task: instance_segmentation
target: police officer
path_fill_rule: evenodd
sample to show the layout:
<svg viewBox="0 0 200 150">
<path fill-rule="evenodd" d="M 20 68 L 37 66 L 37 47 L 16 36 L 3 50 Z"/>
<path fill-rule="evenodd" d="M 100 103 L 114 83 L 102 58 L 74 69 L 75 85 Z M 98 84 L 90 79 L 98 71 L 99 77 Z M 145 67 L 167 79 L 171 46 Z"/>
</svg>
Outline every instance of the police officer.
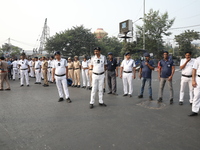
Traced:
<svg viewBox="0 0 200 150">
<path fill-rule="evenodd" d="M 200 57 L 196 58 L 196 59 L 193 66 L 192 79 L 192 84 L 194 88 L 194 96 L 192 106 L 192 113 L 188 116 L 197 116 L 199 111 L 200 105 Z"/>
<path fill-rule="evenodd" d="M 89 78 L 88 74 L 89 64 L 86 57 L 84 57 L 82 63 L 81 62 L 82 66 L 81 64 L 82 72 L 82 78 L 83 84 L 82 88 L 86 88 L 86 85 L 88 89 L 89 85 Z"/>
<path fill-rule="evenodd" d="M 47 73 L 48 81 L 51 83 L 53 83 L 52 78 L 52 67 L 54 59 L 54 56 L 51 56 L 48 61 L 48 75 Z"/>
<path fill-rule="evenodd" d="M 1 57 L 0 60 L 0 91 L 3 91 L 4 80 L 6 82 L 7 88 L 4 90 L 10 90 L 10 85 L 8 79 L 8 63 L 6 62 L 4 57 Z"/>
<path fill-rule="evenodd" d="M 169 59 L 169 55 L 167 51 L 164 51 L 163 54 L 163 59 L 159 61 L 158 66 L 158 76 L 160 83 L 159 87 L 158 102 L 162 102 L 163 92 L 164 87 L 166 82 L 168 82 L 168 84 L 170 91 L 170 104 L 173 104 L 173 90 L 172 79 L 175 71 L 175 67 L 174 63 L 172 59 Z"/>
<path fill-rule="evenodd" d="M 12 63 L 13 73 L 13 81 L 15 81 L 15 77 L 17 73 L 18 75 L 18 63 L 16 58 Z"/>
<path fill-rule="evenodd" d="M 186 52 L 185 54 L 185 58 L 183 59 L 181 59 L 180 66 L 181 71 L 182 69 L 182 74 L 180 86 L 180 90 L 179 105 L 183 105 L 184 97 L 185 89 L 187 83 L 189 87 L 190 103 L 192 106 L 193 98 L 193 91 L 194 89 L 192 85 L 192 70 L 194 69 L 192 69 L 195 59 L 191 58 L 191 54 L 193 53 L 189 52 Z"/>
<path fill-rule="evenodd" d="M 141 62 L 139 73 L 139 78 L 141 79 L 142 77 L 142 82 L 141 86 L 140 95 L 139 94 L 138 98 L 143 98 L 143 94 L 146 81 L 147 83 L 148 81 L 149 98 L 149 100 L 153 100 L 152 95 L 151 79 L 152 77 L 152 70 L 154 70 L 154 63 L 151 59 L 150 61 L 150 54 L 148 53 L 144 53 L 145 60 Z"/>
<path fill-rule="evenodd" d="M 74 70 L 74 87 L 80 88 L 80 71 L 81 65 L 79 61 L 78 60 L 78 56 L 76 56 L 75 55 L 73 64 Z"/>
<path fill-rule="evenodd" d="M 20 87 L 21 85 L 21 87 L 24 86 L 24 77 L 26 81 L 26 85 L 29 86 L 29 76 L 30 68 L 28 62 L 28 60 L 24 58 L 26 58 L 26 57 L 25 53 L 22 53 L 21 55 L 21 59 L 18 63 L 20 69 L 21 83 Z"/>
<path fill-rule="evenodd" d="M 66 59 L 62 59 L 61 56 L 60 52 L 58 50 L 54 55 L 56 59 L 53 64 L 52 69 L 52 78 L 53 82 L 55 79 L 59 95 L 60 98 L 59 98 L 58 102 L 64 101 L 63 97 L 64 97 L 63 91 L 64 91 L 66 99 L 68 103 L 71 103 L 71 101 L 69 97 L 69 93 L 67 85 L 67 80 L 66 80 L 68 77 L 68 68 Z"/>
<path fill-rule="evenodd" d="M 116 77 L 118 77 L 118 64 L 116 59 L 114 57 L 113 59 L 113 54 L 114 53 L 110 52 L 108 54 L 107 74 L 107 80 L 109 92 L 106 94 L 110 94 L 117 95 L 116 93 L 117 87 Z"/>
<path fill-rule="evenodd" d="M 132 83 L 132 79 L 135 79 L 136 75 L 135 66 L 136 68 L 135 62 L 132 58 L 131 60 L 131 56 L 129 52 L 126 52 L 125 55 L 125 59 L 122 61 L 120 71 L 120 78 L 122 78 L 123 83 L 124 95 L 122 96 L 128 96 L 129 94 L 129 97 L 132 97 L 133 88 Z M 126 85 L 129 85 L 129 92 L 128 90 L 128 86 Z"/>
<path fill-rule="evenodd" d="M 71 79 L 72 79 L 72 85 L 71 85 L 73 88 L 74 84 L 74 68 L 73 63 L 71 57 L 69 57 L 68 60 L 68 78 Z"/>
<path fill-rule="evenodd" d="M 95 57 L 94 55 L 91 59 L 91 68 L 93 69 L 92 82 L 92 87 L 90 103 L 90 108 L 91 110 L 94 106 L 95 100 L 95 95 L 97 92 L 98 89 L 99 97 L 99 105 L 102 106 L 106 107 L 106 105 L 103 101 L 103 87 L 105 75 L 106 65 L 107 65 L 107 61 L 105 56 L 101 54 L 101 49 L 100 47 L 96 47 L 95 49 L 94 47 L 94 51 Z"/>
<path fill-rule="evenodd" d="M 41 61 L 37 58 L 39 57 L 35 57 L 35 67 L 34 65 L 35 69 L 35 72 L 36 80 L 35 84 L 41 84 Z"/>
<path fill-rule="evenodd" d="M 91 90 L 92 88 L 92 76 L 93 72 L 92 74 L 93 70 L 91 64 L 91 58 L 89 58 L 88 63 L 89 68 L 88 73 L 89 81 L 89 85 L 88 89 Z"/>
<path fill-rule="evenodd" d="M 42 86 L 47 87 L 49 86 L 47 77 L 48 63 L 45 57 L 42 57 L 43 62 L 42 65 L 42 72 L 44 79 L 44 85 Z"/>
</svg>

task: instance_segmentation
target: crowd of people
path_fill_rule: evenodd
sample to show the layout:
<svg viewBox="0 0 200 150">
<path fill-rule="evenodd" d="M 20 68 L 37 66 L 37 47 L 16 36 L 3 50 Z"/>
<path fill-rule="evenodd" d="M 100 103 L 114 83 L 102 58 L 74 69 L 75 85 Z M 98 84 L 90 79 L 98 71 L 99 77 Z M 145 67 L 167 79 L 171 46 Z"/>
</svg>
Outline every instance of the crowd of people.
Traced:
<svg viewBox="0 0 200 150">
<path fill-rule="evenodd" d="M 26 86 L 29 87 L 29 77 L 35 78 L 35 84 L 41 84 L 41 80 L 44 80 L 43 87 L 48 87 L 50 83 L 56 83 L 59 96 L 59 102 L 64 101 L 64 96 L 69 104 L 72 102 L 69 95 L 68 86 L 79 88 L 81 87 L 81 74 L 82 76 L 82 87 L 91 90 L 90 105 L 89 104 L 90 109 L 94 108 L 95 100 L 95 96 L 98 92 L 99 100 L 99 106 L 107 107 L 103 100 L 103 94 L 105 91 L 106 81 L 108 86 L 108 93 L 117 96 L 117 82 L 116 78 L 118 77 L 122 78 L 124 96 L 132 97 L 133 89 L 132 80 L 136 78 L 136 68 L 135 61 L 131 58 L 131 54 L 128 52 L 125 53 L 123 61 L 119 63 L 110 51 L 107 57 L 101 54 L 101 48 L 97 46 L 94 50 L 94 55 L 90 58 L 84 57 L 83 61 L 79 61 L 78 56 L 75 56 L 73 60 L 70 56 L 67 60 L 61 57 L 61 53 L 58 51 L 52 56 L 48 58 L 44 57 L 39 58 L 37 57 L 26 59 L 26 55 L 22 54 L 20 60 L 11 60 L 8 58 L 0 57 L 0 91 L 4 90 L 3 86 L 5 81 L 7 87 L 5 90 L 11 90 L 8 79 L 12 79 L 14 81 L 18 78 L 20 81 L 20 87 L 25 86 L 24 81 L 26 81 Z M 188 116 L 197 116 L 200 108 L 200 57 L 194 59 L 191 52 L 185 52 L 185 58 L 181 59 L 180 66 L 182 73 L 180 86 L 179 105 L 183 105 L 185 88 L 188 83 L 189 89 L 189 94 L 190 98 L 189 101 L 192 106 L 192 113 Z M 173 104 L 174 100 L 173 83 L 172 85 L 173 76 L 175 72 L 175 66 L 173 60 L 169 56 L 169 52 L 165 51 L 163 53 L 163 59 L 160 60 L 158 64 L 158 76 L 159 82 L 158 103 L 161 103 L 163 99 L 163 89 L 167 81 L 170 93 L 169 103 Z M 149 100 L 153 101 L 152 92 L 152 88 L 151 84 L 152 80 L 152 72 L 155 68 L 154 62 L 152 61 L 149 53 L 144 53 L 144 60 L 141 62 L 138 76 L 141 80 L 141 89 L 138 98 L 143 98 L 144 87 L 147 81 L 148 85 Z M 70 83 L 66 81 L 72 81 Z"/>
</svg>

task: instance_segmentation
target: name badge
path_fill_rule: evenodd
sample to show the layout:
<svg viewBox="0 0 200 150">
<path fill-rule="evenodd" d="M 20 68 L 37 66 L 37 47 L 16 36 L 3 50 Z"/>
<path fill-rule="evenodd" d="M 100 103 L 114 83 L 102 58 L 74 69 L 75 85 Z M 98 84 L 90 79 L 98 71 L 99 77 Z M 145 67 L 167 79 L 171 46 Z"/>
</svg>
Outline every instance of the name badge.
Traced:
<svg viewBox="0 0 200 150">
<path fill-rule="evenodd" d="M 170 65 L 167 66 L 170 67 Z"/>
</svg>

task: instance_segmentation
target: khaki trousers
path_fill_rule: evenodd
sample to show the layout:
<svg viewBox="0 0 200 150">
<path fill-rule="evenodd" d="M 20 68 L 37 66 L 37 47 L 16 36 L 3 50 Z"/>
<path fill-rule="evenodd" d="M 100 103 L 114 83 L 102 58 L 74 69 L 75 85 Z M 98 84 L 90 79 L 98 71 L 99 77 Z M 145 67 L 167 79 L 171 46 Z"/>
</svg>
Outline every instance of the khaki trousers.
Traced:
<svg viewBox="0 0 200 150">
<path fill-rule="evenodd" d="M 72 69 L 68 69 L 68 77 L 70 80 L 71 78 L 73 82 L 72 85 L 74 85 L 74 81 L 75 83 L 74 78 L 74 70 Z"/>
<path fill-rule="evenodd" d="M 48 85 L 47 72 L 46 70 L 42 70 L 42 72 L 44 79 L 44 84 Z"/>
<path fill-rule="evenodd" d="M 3 84 L 5 80 L 8 90 L 9 88 L 10 90 L 10 85 L 8 81 L 8 73 L 6 72 L 1 72 L 0 75 L 0 89 L 3 89 Z"/>
<path fill-rule="evenodd" d="M 80 69 L 76 69 L 78 70 L 74 70 L 74 85 L 80 85 Z"/>
</svg>

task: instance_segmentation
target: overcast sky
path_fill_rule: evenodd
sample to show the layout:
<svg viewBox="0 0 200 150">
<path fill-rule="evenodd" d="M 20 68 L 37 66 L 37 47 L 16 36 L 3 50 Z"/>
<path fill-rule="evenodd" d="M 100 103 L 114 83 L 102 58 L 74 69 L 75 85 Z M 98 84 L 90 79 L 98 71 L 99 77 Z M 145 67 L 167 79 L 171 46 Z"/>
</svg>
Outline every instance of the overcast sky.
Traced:
<svg viewBox="0 0 200 150">
<path fill-rule="evenodd" d="M 10 36 L 11 40 L 11 43 L 24 49 L 25 50 L 31 50 L 38 46 L 37 40 L 41 34 L 45 19 L 46 18 L 48 19 L 47 23 L 50 28 L 50 37 L 56 33 L 75 26 L 83 25 L 87 28 L 92 29 L 92 33 L 98 28 L 103 28 L 107 32 L 109 36 L 117 36 L 119 32 L 119 23 L 125 20 L 130 19 L 134 21 L 143 16 L 143 0 L 1 0 L 0 17 L 0 45 L 5 43 Z M 172 28 L 181 27 L 191 26 L 196 25 L 200 25 L 200 0 L 146 0 L 146 7 L 145 9 L 147 13 L 151 9 L 158 10 L 162 13 L 167 11 L 169 14 L 169 18 L 176 18 L 175 22 Z M 169 39 L 173 39 L 175 35 L 182 33 L 185 29 L 179 29 L 175 30 L 172 30 L 173 34 Z M 200 31 L 200 26 L 190 28 L 196 31 Z M 142 20 L 135 22 L 139 25 L 142 25 Z"/>
</svg>

